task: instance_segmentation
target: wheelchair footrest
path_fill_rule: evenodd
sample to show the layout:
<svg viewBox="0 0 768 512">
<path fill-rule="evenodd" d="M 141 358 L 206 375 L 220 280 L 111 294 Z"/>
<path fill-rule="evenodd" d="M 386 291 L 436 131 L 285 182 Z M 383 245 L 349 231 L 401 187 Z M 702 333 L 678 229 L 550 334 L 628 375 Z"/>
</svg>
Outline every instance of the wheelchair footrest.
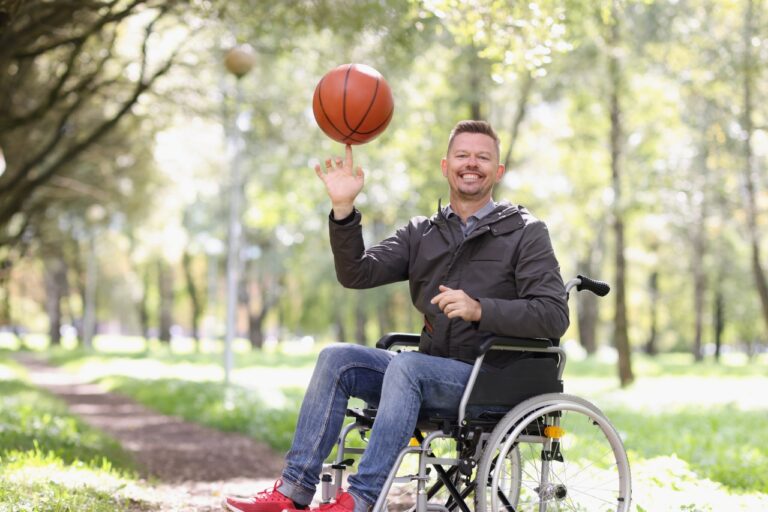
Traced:
<svg viewBox="0 0 768 512">
<path fill-rule="evenodd" d="M 393 480 L 393 483 L 400 484 L 407 484 L 413 481 L 417 481 L 421 479 L 419 476 L 415 474 L 411 475 L 407 475 L 395 477 Z"/>
</svg>

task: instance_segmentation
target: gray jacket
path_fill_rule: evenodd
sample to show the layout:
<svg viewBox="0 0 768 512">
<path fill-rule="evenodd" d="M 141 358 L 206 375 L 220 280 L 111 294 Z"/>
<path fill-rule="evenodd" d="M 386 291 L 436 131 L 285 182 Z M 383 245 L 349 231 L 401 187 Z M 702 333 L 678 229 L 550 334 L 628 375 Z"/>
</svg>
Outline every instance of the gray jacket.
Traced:
<svg viewBox="0 0 768 512">
<path fill-rule="evenodd" d="M 500 202 L 490 214 L 482 219 L 465 240 L 457 217 L 447 218 L 440 211 L 431 218 L 415 217 L 391 237 L 365 250 L 363 242 L 360 211 L 355 210 L 351 216 L 341 221 L 330 220 L 330 237 L 337 277 L 342 286 L 358 289 L 369 288 L 398 281 L 409 280 L 412 303 L 424 316 L 425 325 L 421 334 L 419 350 L 428 354 L 466 361 L 474 360 L 474 347 L 489 333 L 509 336 L 559 338 L 569 326 L 567 301 L 564 286 L 546 226 L 522 207 Z M 430 300 L 436 295 L 440 284 L 456 289 L 461 289 L 481 303 L 482 315 L 480 322 L 468 322 L 459 318 L 449 319 Z M 494 366 L 502 366 L 515 356 L 508 353 L 490 352 L 484 361 Z"/>
</svg>

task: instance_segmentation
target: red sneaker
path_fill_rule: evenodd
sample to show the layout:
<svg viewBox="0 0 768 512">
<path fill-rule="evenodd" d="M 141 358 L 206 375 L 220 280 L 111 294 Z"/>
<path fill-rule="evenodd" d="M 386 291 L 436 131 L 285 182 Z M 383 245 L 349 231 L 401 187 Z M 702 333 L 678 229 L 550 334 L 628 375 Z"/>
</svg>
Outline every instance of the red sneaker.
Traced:
<svg viewBox="0 0 768 512">
<path fill-rule="evenodd" d="M 232 512 L 281 512 L 286 509 L 291 510 L 307 510 L 297 508 L 296 504 L 289 498 L 282 494 L 277 489 L 282 482 L 279 479 L 271 490 L 267 489 L 258 493 L 254 497 L 244 498 L 231 496 L 225 497 L 222 503 L 223 508 Z"/>
</svg>

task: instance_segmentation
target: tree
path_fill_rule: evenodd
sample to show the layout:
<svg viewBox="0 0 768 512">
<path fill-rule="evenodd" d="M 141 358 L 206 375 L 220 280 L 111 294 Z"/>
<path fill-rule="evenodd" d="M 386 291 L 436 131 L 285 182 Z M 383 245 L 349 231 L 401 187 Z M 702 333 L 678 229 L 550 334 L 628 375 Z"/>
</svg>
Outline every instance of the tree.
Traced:
<svg viewBox="0 0 768 512">
<path fill-rule="evenodd" d="M 609 114 L 611 123 L 610 134 L 610 151 L 611 179 L 613 194 L 613 219 L 615 262 L 615 282 L 614 295 L 615 299 L 614 342 L 618 352 L 619 377 L 622 387 L 630 384 L 634 378 L 631 366 L 631 352 L 629 341 L 626 296 L 626 268 L 624 230 L 624 202 L 622 190 L 623 186 L 623 145 L 624 139 L 622 119 L 623 112 L 622 107 L 623 97 L 625 93 L 621 54 L 622 37 L 619 0 L 612 0 L 611 15 L 608 24 L 607 49 L 609 89 Z"/>
<path fill-rule="evenodd" d="M 755 32 L 755 20 L 757 19 L 754 0 L 746 0 L 744 11 L 741 69 L 742 94 L 741 125 L 743 145 L 743 162 L 748 235 L 751 252 L 751 260 L 755 283 L 760 301 L 762 316 L 768 330 L 768 278 L 763 267 L 761 251 L 761 235 L 758 225 L 759 210 L 757 204 L 759 176 L 756 156 L 753 148 L 755 136 L 755 125 L 754 121 L 755 111 L 754 99 L 757 79 L 760 71 L 759 61 L 755 54 L 754 48 L 760 42 L 759 37 Z"/>
<path fill-rule="evenodd" d="M 149 49 L 165 19 L 171 15 L 182 2 L 158 2 L 151 0 L 135 0 L 129 3 L 92 0 L 73 5 L 32 0 L 18 6 L 12 21 L 0 35 L 0 146 L 5 154 L 6 170 L 0 177 L 0 246 L 18 241 L 25 227 L 45 210 L 49 198 L 44 187 L 57 177 L 66 178 L 66 169 L 113 130 L 123 118 L 131 115 L 140 100 L 177 61 L 178 48 L 167 55 L 156 55 Z M 134 50 L 139 61 L 133 63 L 133 56 L 124 54 L 120 34 L 128 20 L 140 14 L 148 18 L 138 48 Z"/>
</svg>

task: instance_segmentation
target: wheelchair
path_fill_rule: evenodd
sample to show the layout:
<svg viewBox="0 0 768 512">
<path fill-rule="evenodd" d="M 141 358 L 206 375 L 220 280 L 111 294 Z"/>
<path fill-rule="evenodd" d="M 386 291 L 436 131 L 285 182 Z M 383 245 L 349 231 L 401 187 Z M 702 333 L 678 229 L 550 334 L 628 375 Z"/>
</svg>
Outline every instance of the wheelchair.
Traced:
<svg viewBox="0 0 768 512">
<path fill-rule="evenodd" d="M 372 511 L 405 510 L 416 512 L 461 511 L 552 512 L 556 511 L 625 512 L 630 509 L 631 481 L 628 459 L 619 434 L 600 410 L 585 399 L 563 393 L 563 373 L 567 356 L 557 340 L 490 337 L 479 346 L 471 374 L 456 414 L 420 416 L 411 444 L 402 449 Z M 364 450 L 351 444 L 350 433 L 357 431 L 364 440 L 375 419 L 375 409 L 367 406 L 361 409 L 347 409 L 347 416 L 353 419 L 340 432 L 335 459 L 324 466 L 321 478 L 322 501 L 328 503 L 343 483 L 344 472 Z M 414 350 L 418 345 L 419 335 L 392 332 L 379 340 L 376 347 L 389 350 Z M 521 353 L 512 365 L 500 370 L 482 368 L 483 359 L 489 350 L 509 350 Z M 587 290 L 601 297 L 610 291 L 608 284 L 579 275 L 566 284 L 566 292 Z M 389 497 L 395 484 L 410 484 L 411 504 L 391 503 Z M 414 473 L 400 476 L 403 467 Z"/>
</svg>

